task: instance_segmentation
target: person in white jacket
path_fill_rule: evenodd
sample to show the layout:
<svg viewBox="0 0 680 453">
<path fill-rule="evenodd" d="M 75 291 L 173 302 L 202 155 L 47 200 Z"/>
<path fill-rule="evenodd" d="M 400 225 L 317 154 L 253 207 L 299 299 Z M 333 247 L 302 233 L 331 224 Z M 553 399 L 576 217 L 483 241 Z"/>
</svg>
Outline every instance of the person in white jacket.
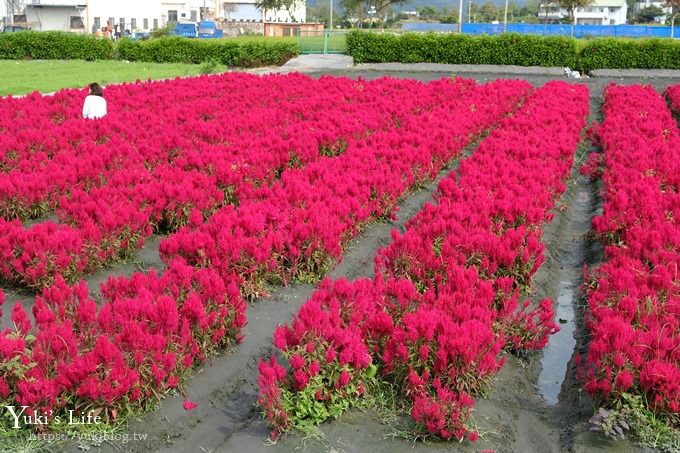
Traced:
<svg viewBox="0 0 680 453">
<path fill-rule="evenodd" d="M 89 84 L 90 93 L 85 99 L 82 113 L 84 118 L 89 119 L 95 119 L 103 117 L 107 114 L 107 103 L 103 95 L 103 89 L 97 82 Z"/>
</svg>

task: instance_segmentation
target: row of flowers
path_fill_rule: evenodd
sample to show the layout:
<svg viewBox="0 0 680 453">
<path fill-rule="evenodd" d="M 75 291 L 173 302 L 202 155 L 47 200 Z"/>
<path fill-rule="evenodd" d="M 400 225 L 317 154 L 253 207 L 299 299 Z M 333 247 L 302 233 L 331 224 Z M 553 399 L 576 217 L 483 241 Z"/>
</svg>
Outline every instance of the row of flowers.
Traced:
<svg viewBox="0 0 680 453">
<path fill-rule="evenodd" d="M 37 429 L 48 429 L 51 421 L 70 410 L 79 415 L 94 414 L 109 423 L 146 410 L 154 405 L 163 394 L 182 385 L 188 370 L 222 348 L 241 340 L 241 328 L 245 325 L 245 304 L 236 285 L 226 283 L 215 271 L 204 269 L 197 270 L 178 260 L 171 263 L 161 277 L 155 273 L 137 274 L 131 278 L 112 279 L 102 286 L 101 309 L 89 295 L 84 282 L 70 288 L 59 276 L 53 285 L 36 298 L 33 309 L 34 327 L 21 304 L 15 304 L 11 315 L 14 328 L 0 333 L 0 404 L 25 407 L 25 416 L 46 421 Z M 21 425 L 36 425 L 23 419 Z"/>
<path fill-rule="evenodd" d="M 346 79 L 323 78 L 317 82 L 299 75 L 260 77 L 236 75 L 113 87 L 106 90 L 113 111 L 101 121 L 92 122 L 79 119 L 79 102 L 73 90 L 61 92 L 52 97 L 7 98 L 0 101 L 0 123 L 7 132 L 0 140 L 0 205 L 0 255 L 2 262 L 0 278 L 13 284 L 39 290 L 52 284 L 58 274 L 71 283 L 117 260 L 132 257 L 152 232 L 171 233 L 189 223 L 190 217 L 207 218 L 218 208 L 262 197 L 283 174 L 327 157 L 332 159 L 345 151 L 349 140 L 363 141 L 372 134 L 398 127 L 398 122 L 413 111 L 426 112 L 445 93 L 455 97 L 473 88 L 474 82 L 460 81 L 439 93 L 429 87 L 429 104 L 412 92 L 426 89 L 417 82 L 381 80 L 367 84 Z M 55 212 L 57 222 L 50 220 L 26 227 L 21 221 Z M 244 91 L 257 100 L 249 103 L 243 96 Z M 159 91 L 169 92 L 172 96 L 158 97 Z M 336 100 L 332 110 L 328 110 L 329 99 Z M 396 104 L 390 100 L 396 96 L 404 101 Z"/>
<path fill-rule="evenodd" d="M 524 82 L 506 81 L 471 87 L 461 92 L 461 81 L 442 80 L 428 85 L 416 95 L 421 102 L 420 112 L 399 116 L 399 128 L 374 133 L 368 137 L 349 139 L 346 152 L 337 157 L 320 159 L 300 169 L 290 169 L 269 190 L 262 190 L 251 200 L 242 199 L 238 206 L 227 206 L 214 213 L 207 222 L 192 224 L 161 242 L 159 250 L 164 261 L 179 255 L 195 266 L 215 268 L 224 275 L 234 272 L 243 278 L 242 290 L 247 299 L 265 292 L 267 284 L 287 283 L 294 279 L 310 282 L 325 274 L 333 262 L 341 259 L 343 248 L 369 222 L 392 216 L 399 200 L 409 190 L 435 177 L 440 168 L 461 152 L 464 147 L 510 111 L 529 90 L 530 85 Z"/>
<path fill-rule="evenodd" d="M 518 112 L 507 118 L 483 141 L 471 158 L 462 161 L 457 174 L 442 180 L 434 205 L 429 204 L 408 224 L 405 234 L 393 233 L 393 243 L 376 255 L 375 279 L 326 281 L 302 307 L 290 324 L 277 327 L 273 342 L 290 364 L 288 371 L 274 357 L 259 364 L 260 404 L 272 428 L 272 437 L 335 416 L 359 402 L 378 380 L 387 380 L 409 409 L 418 435 L 475 440 L 478 435 L 469 424 L 470 409 L 505 362 L 500 350 L 530 350 L 542 348 L 557 327 L 553 320 L 553 301 L 521 302 L 531 291 L 531 278 L 543 261 L 541 226 L 552 218 L 551 211 L 564 189 L 589 108 L 588 88 L 553 81 L 528 97 Z"/>
<path fill-rule="evenodd" d="M 353 90 L 381 92 L 388 86 L 401 93 L 400 106 L 383 110 L 385 129 L 348 136 L 343 152 L 321 157 L 303 167 L 290 167 L 270 183 L 256 186 L 236 203 L 217 210 L 207 221 L 199 210 L 189 212 L 190 224 L 168 238 L 163 246 L 164 272 L 137 273 L 129 278 L 111 279 L 101 287 L 102 301 L 96 304 L 82 282 L 70 287 L 58 270 L 33 307 L 34 326 L 19 303 L 12 311 L 13 328 L 0 333 L 0 404 L 28 406 L 27 413 L 51 419 L 70 409 L 83 414 L 92 409 L 106 421 L 124 418 L 152 406 L 167 390 L 181 387 L 189 369 L 223 347 L 239 341 L 245 320 L 245 295 L 255 294 L 248 287 L 261 262 L 280 266 L 280 280 L 285 280 L 296 260 L 307 262 L 307 268 L 296 267 L 295 275 L 315 275 L 324 269 L 312 266 L 325 246 L 338 258 L 344 241 L 356 234 L 362 222 L 393 214 L 397 201 L 409 188 L 435 175 L 440 166 L 462 151 L 464 146 L 512 110 L 531 87 L 525 82 L 498 82 L 480 86 L 468 81 L 450 80 L 427 84 L 383 80 L 375 82 L 352 82 Z M 107 196 L 106 185 L 89 190 L 114 206 L 121 202 Z M 122 184 L 130 196 L 143 201 L 138 187 Z M 97 206 L 82 202 L 84 211 L 93 212 Z M 197 163 L 196 174 L 205 175 L 202 163 Z M 135 178 L 121 173 L 115 177 Z"/>
<path fill-rule="evenodd" d="M 670 102 L 671 108 L 676 112 L 680 112 L 680 85 L 672 85 L 667 88 L 664 93 Z"/>
<path fill-rule="evenodd" d="M 590 311 L 586 322 L 591 336 L 586 358 L 581 368 L 586 390 L 602 402 L 615 406 L 627 394 L 640 395 L 650 411 L 677 418 L 680 413 L 680 288 L 678 269 L 680 262 L 680 228 L 678 224 L 680 205 L 680 133 L 664 99 L 649 86 L 608 86 L 605 92 L 604 119 L 596 134 L 603 149 L 600 165 L 603 182 L 603 213 L 593 220 L 594 228 L 605 247 L 605 263 L 588 271 L 586 283 L 586 293 Z M 667 92 L 677 107 L 678 87 Z"/>
</svg>

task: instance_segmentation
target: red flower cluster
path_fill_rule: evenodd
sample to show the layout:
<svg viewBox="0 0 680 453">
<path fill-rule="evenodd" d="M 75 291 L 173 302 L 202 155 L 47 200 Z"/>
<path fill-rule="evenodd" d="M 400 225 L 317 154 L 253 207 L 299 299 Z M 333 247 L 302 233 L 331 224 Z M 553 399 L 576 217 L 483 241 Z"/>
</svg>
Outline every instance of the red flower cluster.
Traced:
<svg viewBox="0 0 680 453">
<path fill-rule="evenodd" d="M 504 363 L 499 354 L 504 345 L 513 349 L 538 349 L 545 345 L 549 334 L 556 331 L 551 300 L 545 300 L 534 307 L 528 302 L 519 305 L 519 298 L 530 290 L 531 278 L 544 259 L 539 228 L 553 216 L 549 213 L 565 186 L 588 110 L 587 88 L 553 81 L 528 97 L 518 112 L 502 121 L 471 157 L 460 164 L 458 177 L 452 176 L 441 182 L 436 205 L 429 205 L 410 222 L 404 235 L 393 233 L 394 242 L 376 256 L 376 279 L 370 280 L 325 282 L 300 310 L 291 325 L 278 328 L 274 342 L 292 364 L 289 374 L 274 359 L 260 364 L 260 403 L 277 435 L 295 424 L 282 396 L 307 389 L 296 373 L 309 363 L 302 349 L 323 350 L 321 370 L 333 373 L 341 366 L 358 388 L 366 382 L 369 364 L 379 365 L 383 377 L 394 382 L 401 393 L 411 401 L 411 414 L 421 431 L 447 439 L 477 438 L 465 424 L 474 399 Z M 323 390 L 327 396 L 335 389 L 327 386 Z"/>
<path fill-rule="evenodd" d="M 669 99 L 672 109 L 676 112 L 680 112 L 680 84 L 678 85 L 669 86 L 664 92 L 665 96 Z"/>
<path fill-rule="evenodd" d="M 230 73 L 224 76 L 115 86 L 106 89 L 112 112 L 99 122 L 80 119 L 83 92 L 66 89 L 52 97 L 29 96 L 21 99 L 4 98 L 0 104 L 0 160 L 0 279 L 37 290 L 50 286 L 58 274 L 70 283 L 116 260 L 132 257 L 152 232 L 171 233 L 195 220 L 206 218 L 221 207 L 278 197 L 270 186 L 290 170 L 299 170 L 311 163 L 342 154 L 352 139 L 367 145 L 369 135 L 393 129 L 415 110 L 432 116 L 434 106 L 448 94 L 449 104 L 474 87 L 474 82 L 454 81 L 424 86 L 418 82 L 384 80 L 368 83 L 326 77 L 316 81 L 300 75 L 258 77 Z M 56 218 L 28 226 L 21 222 L 46 217 L 54 211 Z M 484 99 L 499 109 L 514 98 L 509 99 Z"/>
<path fill-rule="evenodd" d="M 426 85 L 410 85 L 416 92 L 391 104 L 388 113 L 393 120 L 393 127 L 385 130 L 372 130 L 360 135 L 347 137 L 345 152 L 340 155 L 321 158 L 301 168 L 290 168 L 270 187 L 262 187 L 250 196 L 240 195 L 238 206 L 227 206 L 219 210 L 206 222 L 188 226 L 161 243 L 160 252 L 164 260 L 178 255 L 198 266 L 211 266 L 224 275 L 234 272 L 246 280 L 241 285 L 245 297 L 261 295 L 267 283 L 286 283 L 294 279 L 310 281 L 325 273 L 333 262 L 340 259 L 345 244 L 359 233 L 366 223 L 393 215 L 398 201 L 406 191 L 433 178 L 442 166 L 461 151 L 464 146 L 513 108 L 529 88 L 528 83 L 515 81 L 497 82 L 480 86 L 461 80 L 443 80 Z"/>
<path fill-rule="evenodd" d="M 52 418 L 65 409 L 88 410 L 92 408 L 104 409 L 103 418 L 110 421 L 131 410 L 146 408 L 169 389 L 177 387 L 184 379 L 187 369 L 205 360 L 206 356 L 240 339 L 240 332 L 245 322 L 245 304 L 236 285 L 225 286 L 225 282 L 216 272 L 206 269 L 197 270 L 177 260 L 171 263 L 161 277 L 154 273 L 136 274 L 131 278 L 110 279 L 102 288 L 102 307 L 98 310 L 84 283 L 69 288 L 60 277 L 36 299 L 33 310 L 36 326 L 32 327 L 27 315 L 20 304 L 15 305 L 12 316 L 15 329 L 0 333 L 0 359 L 3 371 L 0 381 L 0 403 L 28 405 L 31 411 L 38 409 Z"/>
<path fill-rule="evenodd" d="M 394 213 L 397 200 L 410 188 L 430 178 L 468 143 L 509 112 L 529 90 L 527 82 L 507 81 L 481 85 L 458 79 L 430 83 L 383 79 L 371 82 L 324 78 L 316 82 L 302 75 L 259 77 L 232 74 L 223 76 L 108 88 L 107 97 L 117 109 L 99 121 L 79 120 L 72 91 L 51 98 L 0 99 L 0 127 L 24 139 L 0 145 L 1 184 L 18 181 L 0 225 L 0 273 L 5 281 L 43 290 L 34 307 L 35 327 L 19 304 L 12 314 L 15 328 L 0 334 L 0 402 L 25 404 L 54 416 L 67 409 L 100 408 L 109 420 L 146 406 L 183 381 L 189 368 L 226 345 L 239 340 L 246 317 L 243 295 L 256 295 L 262 274 L 270 281 L 317 277 L 365 223 Z M 103 284 L 99 310 L 82 282 L 70 288 L 69 283 L 113 260 L 133 254 L 150 233 L 180 229 L 163 242 L 164 274 L 139 273 Z M 336 391 L 317 394 L 320 401 L 337 395 L 337 391 L 360 396 L 366 389 L 354 385 L 352 370 L 370 363 L 370 355 L 350 347 L 336 353 L 339 368 L 330 385 Z M 295 385 L 299 390 L 326 372 L 319 358 L 296 368 Z M 44 193 L 28 200 L 33 174 L 42 172 L 37 180 L 48 181 Z M 28 226 L 21 223 L 55 209 L 59 223 L 49 221 Z M 304 354 L 321 354 L 331 362 L 331 352 L 305 345 Z M 29 131 L 28 113 L 37 117 L 42 132 Z M 156 88 L 170 90 L 175 98 L 161 98 L 147 91 Z M 244 121 L 232 120 L 240 112 Z"/>
<path fill-rule="evenodd" d="M 606 263 L 590 271 L 586 288 L 590 311 L 587 325 L 592 335 L 586 360 L 581 370 L 588 392 L 606 401 L 616 400 L 624 392 L 642 394 L 652 410 L 680 415 L 680 278 L 678 272 L 680 261 L 680 227 L 677 222 L 680 215 L 680 135 L 676 124 L 662 97 L 650 87 L 611 85 L 605 90 L 604 119 L 598 133 L 604 151 L 603 198 L 603 214 L 593 220 L 593 225 L 605 245 Z M 677 87 L 668 91 L 669 95 L 678 93 Z"/>
</svg>

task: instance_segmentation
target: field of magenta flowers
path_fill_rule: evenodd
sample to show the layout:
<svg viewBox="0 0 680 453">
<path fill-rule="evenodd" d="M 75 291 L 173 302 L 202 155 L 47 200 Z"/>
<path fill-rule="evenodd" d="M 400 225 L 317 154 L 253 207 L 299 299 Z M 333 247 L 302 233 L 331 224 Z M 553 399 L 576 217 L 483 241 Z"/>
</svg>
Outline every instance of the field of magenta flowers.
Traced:
<svg viewBox="0 0 680 453">
<path fill-rule="evenodd" d="M 106 87 L 110 114 L 97 121 L 79 117 L 85 92 L 76 90 L 0 100 L 0 286 L 36 295 L 31 314 L 17 303 L 9 315 L 11 327 L 0 333 L 0 406 L 26 406 L 25 414 L 55 419 L 71 411 L 95 413 L 110 425 L 153 408 L 169 391 L 182 390 L 196 367 L 242 341 L 248 305 L 276 286 L 300 282 L 318 284 L 317 289 L 290 322 L 271 332 L 278 353 L 259 362 L 259 405 L 271 428 L 271 438 L 337 417 L 386 385 L 411 419 L 414 436 L 474 441 L 479 435 L 470 419 L 475 401 L 484 396 L 509 355 L 541 350 L 558 327 L 551 298 L 532 303 L 533 277 L 545 260 L 542 228 L 551 221 L 575 162 L 575 152 L 587 135 L 603 152 L 592 154 L 582 172 L 602 180 L 603 212 L 593 220 L 594 233 L 605 245 L 605 263 L 586 269 L 588 350 L 578 365 L 582 386 L 604 410 L 592 422 L 616 434 L 635 422 L 618 408 L 632 399 L 676 427 L 680 413 L 680 280 L 678 276 L 680 145 L 679 129 L 664 98 L 651 88 L 610 86 L 605 92 L 604 121 L 586 131 L 590 97 L 586 86 L 553 81 L 539 88 L 518 79 L 484 83 L 454 77 L 429 83 L 385 78 L 369 81 L 332 77 L 229 74 Z M 398 203 L 457 159 L 460 165 L 440 182 L 434 199 L 375 255 L 375 277 L 353 281 L 324 279 L 352 240 L 370 224 L 394 217 Z M 159 251 L 164 267 L 108 280 L 92 295 L 83 280 L 118 263 L 132 260 L 152 235 L 162 235 Z M 672 107 L 680 110 L 680 85 L 665 92 Z M 24 419 L 25 430 L 50 428 L 34 426 Z M 15 421 L 3 413 L 2 424 Z"/>
</svg>

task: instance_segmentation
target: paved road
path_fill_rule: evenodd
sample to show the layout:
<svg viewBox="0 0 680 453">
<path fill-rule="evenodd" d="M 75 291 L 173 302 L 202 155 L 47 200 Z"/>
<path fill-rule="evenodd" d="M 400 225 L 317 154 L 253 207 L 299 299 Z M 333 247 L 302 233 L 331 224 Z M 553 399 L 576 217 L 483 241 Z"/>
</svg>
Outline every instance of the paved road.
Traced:
<svg viewBox="0 0 680 453">
<path fill-rule="evenodd" d="M 626 85 L 640 83 L 650 84 L 661 91 L 670 85 L 680 83 L 680 70 L 595 70 L 590 78 L 566 78 L 564 68 L 548 67 L 550 68 L 491 65 L 454 65 L 427 63 L 406 64 L 400 63 L 378 63 L 354 65 L 351 57 L 346 55 L 300 55 L 278 68 L 261 68 L 250 71 L 258 74 L 300 72 L 316 77 L 326 75 L 344 76 L 355 78 L 373 79 L 385 76 L 401 78 L 412 78 L 424 81 L 428 81 L 456 75 L 477 80 L 481 82 L 502 78 L 521 78 L 539 86 L 551 80 L 564 80 L 574 83 L 583 83 L 589 86 L 592 97 L 599 97 L 606 86 L 613 82 Z"/>
</svg>

